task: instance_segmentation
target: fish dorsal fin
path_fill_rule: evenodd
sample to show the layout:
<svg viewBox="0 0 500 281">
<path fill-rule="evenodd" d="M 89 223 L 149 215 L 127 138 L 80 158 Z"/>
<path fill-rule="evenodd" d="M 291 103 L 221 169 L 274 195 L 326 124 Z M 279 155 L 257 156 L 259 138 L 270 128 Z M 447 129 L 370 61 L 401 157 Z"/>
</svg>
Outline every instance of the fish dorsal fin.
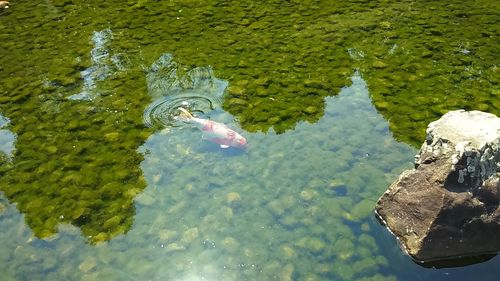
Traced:
<svg viewBox="0 0 500 281">
<path fill-rule="evenodd" d="M 221 144 L 220 147 L 224 149 L 229 147 L 230 146 Z"/>
</svg>

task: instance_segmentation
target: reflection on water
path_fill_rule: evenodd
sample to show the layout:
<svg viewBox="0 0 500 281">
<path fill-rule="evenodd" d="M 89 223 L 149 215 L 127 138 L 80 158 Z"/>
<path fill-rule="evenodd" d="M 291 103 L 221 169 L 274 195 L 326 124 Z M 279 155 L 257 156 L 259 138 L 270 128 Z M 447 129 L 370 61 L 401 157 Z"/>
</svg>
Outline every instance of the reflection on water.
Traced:
<svg viewBox="0 0 500 281">
<path fill-rule="evenodd" d="M 391 276 L 381 274 L 390 267 L 372 234 L 376 229 L 371 219 L 374 202 L 387 184 L 405 164 L 397 159 L 406 154 L 412 154 L 413 150 L 392 140 L 385 123 L 372 107 L 369 101 L 365 83 L 356 74 L 352 86 L 343 90 L 340 97 L 327 99 L 324 118 L 313 125 L 301 122 L 294 131 L 283 134 L 246 134 L 253 145 L 247 154 L 229 157 L 217 151 L 206 150 L 204 144 L 193 138 L 192 130 L 182 127 L 173 128 L 168 132 L 159 132 L 151 136 L 140 150 L 148 152 L 142 166 L 149 187 L 135 200 L 138 212 L 136 228 L 129 234 L 136 237 L 147 236 L 142 243 L 153 246 L 155 259 L 163 260 L 165 264 L 154 273 L 154 279 L 188 280 L 193 277 L 209 280 L 261 280 L 282 279 L 357 280 L 374 275 L 381 280 L 394 280 Z M 336 189 L 345 190 L 335 194 Z"/>
<path fill-rule="evenodd" d="M 125 234 L 95 246 L 87 244 L 77 228 L 59 223 L 59 234 L 48 241 L 35 238 L 14 206 L 1 199 L 0 226 L 0 261 L 5 279 L 10 280 L 263 280 L 442 280 L 457 279 L 491 280 L 495 273 L 483 272 L 486 267 L 498 265 L 499 258 L 469 268 L 465 273 L 462 269 L 428 270 L 413 264 L 409 258 L 403 255 L 387 232 L 375 222 L 372 211 L 376 200 L 389 184 L 403 170 L 409 167 L 415 150 L 393 139 L 384 120 L 371 105 L 366 84 L 359 75 L 353 75 L 352 86 L 343 89 L 340 95 L 326 100 L 325 116 L 315 124 L 300 123 L 295 130 L 281 135 L 257 133 L 246 135 L 253 144 L 248 153 L 229 157 L 219 151 L 207 150 L 188 127 L 175 127 L 157 132 L 150 136 L 139 151 L 145 154 L 141 165 L 148 187 L 134 199 L 136 212 L 133 227 Z"/>
<path fill-rule="evenodd" d="M 9 130 L 4 128 L 9 124 L 10 120 L 6 118 L 0 114 L 0 164 L 5 160 L 10 159 L 14 150 L 15 135 Z"/>
<path fill-rule="evenodd" d="M 101 31 L 94 31 L 91 40 L 94 46 L 90 52 L 91 66 L 81 71 L 81 76 L 83 80 L 82 91 L 79 93 L 69 96 L 68 99 L 73 100 L 92 100 L 99 94 L 96 90 L 97 85 L 95 84 L 99 81 L 102 81 L 118 71 L 123 71 L 125 68 L 120 58 L 120 54 L 111 55 L 109 48 L 110 41 L 114 38 L 111 29 L 106 29 Z"/>
<path fill-rule="evenodd" d="M 37 238 L 53 239 L 57 237 L 58 225 L 67 223 L 76 226 L 90 243 L 100 243 L 127 232 L 132 225 L 135 211 L 132 199 L 146 186 L 139 165 L 143 157 L 136 152 L 137 144 L 149 135 L 148 130 L 138 131 L 131 128 L 143 128 L 141 99 L 132 100 L 121 97 L 122 87 L 129 89 L 125 81 L 117 86 L 111 76 L 118 74 L 132 76 L 137 72 L 125 68 L 118 56 L 111 55 L 110 46 L 113 37 L 110 29 L 91 33 L 90 41 L 94 48 L 90 51 L 88 67 L 81 72 L 80 84 L 70 79 L 46 79 L 50 74 L 43 74 L 43 78 L 26 87 L 11 88 L 2 110 L 6 118 L 0 118 L 2 123 L 11 122 L 10 131 L 0 130 L 0 147 L 3 151 L 14 154 L 0 166 L 0 189 L 8 200 L 24 215 L 26 223 Z M 77 56 L 73 70 L 67 71 L 73 73 L 82 66 L 84 58 Z M 65 99 L 70 91 L 79 87 L 82 91 Z M 15 150 L 12 144 L 16 135 Z"/>
<path fill-rule="evenodd" d="M 222 95 L 228 84 L 226 81 L 216 78 L 210 66 L 193 68 L 183 73 L 173 58 L 171 54 L 163 54 L 152 65 L 146 72 L 146 79 L 148 87 L 148 92 L 154 100 L 147 108 L 144 113 L 144 123 L 149 127 L 164 127 L 179 126 L 182 122 L 175 117 L 178 115 L 178 108 L 182 106 L 187 107 L 189 111 L 201 116 L 221 106 Z"/>
<path fill-rule="evenodd" d="M 498 57 L 494 45 L 498 15 L 490 11 L 495 0 L 479 0 L 470 5 L 456 0 L 438 2 L 374 1 L 230 1 L 140 1 L 47 1 L 45 6 L 35 1 L 16 1 L 15 8 L 1 13 L 0 110 L 10 121 L 6 135 L 17 136 L 14 151 L 7 136 L 4 149 L 13 153 L 9 164 L 0 166 L 0 265 L 1 279 L 12 280 L 274 280 L 493 280 L 498 277 L 499 259 L 460 269 L 440 270 L 421 269 L 400 253 L 392 238 L 371 219 L 372 205 L 387 185 L 411 162 L 414 150 L 394 141 L 384 121 L 371 106 L 364 81 L 358 76 L 337 98 L 327 98 L 349 84 L 354 67 L 360 68 L 376 107 L 391 123 L 391 130 L 398 139 L 420 144 L 426 124 L 447 110 L 462 107 L 498 112 Z M 208 146 L 190 126 L 171 126 L 169 110 L 188 98 L 199 114 L 255 133 L 244 134 L 252 145 L 245 153 L 235 155 Z M 218 97 L 224 91 L 223 112 Z"/>
</svg>

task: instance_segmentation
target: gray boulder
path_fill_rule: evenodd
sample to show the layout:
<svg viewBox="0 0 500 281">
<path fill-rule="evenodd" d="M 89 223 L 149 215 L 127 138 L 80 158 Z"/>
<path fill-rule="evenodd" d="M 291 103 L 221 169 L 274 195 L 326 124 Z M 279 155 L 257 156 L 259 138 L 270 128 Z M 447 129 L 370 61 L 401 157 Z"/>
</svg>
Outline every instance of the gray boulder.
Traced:
<svg viewBox="0 0 500 281">
<path fill-rule="evenodd" d="M 500 118 L 492 114 L 476 111 L 457 110 L 447 113 L 438 120 L 429 124 L 427 131 L 427 138 L 415 160 L 415 169 L 403 172 L 381 197 L 377 203 L 375 211 L 377 216 L 398 239 L 411 257 L 418 261 L 426 262 L 463 257 L 497 253 L 500 249 Z"/>
</svg>

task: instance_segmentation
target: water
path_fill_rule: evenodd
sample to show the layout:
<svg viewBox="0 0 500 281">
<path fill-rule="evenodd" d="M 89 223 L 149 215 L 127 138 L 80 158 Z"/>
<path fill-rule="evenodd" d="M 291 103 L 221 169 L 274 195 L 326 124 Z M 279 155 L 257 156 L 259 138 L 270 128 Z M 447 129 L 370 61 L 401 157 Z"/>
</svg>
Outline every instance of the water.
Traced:
<svg viewBox="0 0 500 281">
<path fill-rule="evenodd" d="M 14 1 L 9 9 L 0 11 L 0 80 L 0 271 L 4 280 L 497 280 L 500 258 L 462 267 L 437 269 L 418 266 L 400 250 L 394 238 L 374 219 L 373 208 L 377 199 L 401 171 L 410 167 L 427 122 L 454 108 L 480 109 L 498 114 L 498 51 L 495 47 L 495 27 L 499 17 L 494 1 L 427 3 L 401 1 L 333 3 L 329 1 L 269 1 L 263 4 L 252 1 L 215 2 L 177 1 L 100 2 L 48 1 L 40 3 Z M 199 116 L 221 122 L 243 135 L 250 145 L 246 150 L 226 149 L 202 139 L 200 130 L 175 118 L 181 105 Z"/>
</svg>

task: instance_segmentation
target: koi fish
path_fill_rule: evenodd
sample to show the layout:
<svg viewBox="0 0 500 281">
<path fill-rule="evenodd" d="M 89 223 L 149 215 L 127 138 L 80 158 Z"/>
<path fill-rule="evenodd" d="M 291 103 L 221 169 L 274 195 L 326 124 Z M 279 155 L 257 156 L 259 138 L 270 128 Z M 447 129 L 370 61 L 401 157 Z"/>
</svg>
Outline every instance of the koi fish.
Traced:
<svg viewBox="0 0 500 281">
<path fill-rule="evenodd" d="M 185 109 L 181 107 L 178 108 L 181 112 L 179 116 L 183 120 L 194 124 L 203 132 L 204 138 L 215 143 L 219 144 L 221 148 L 234 147 L 244 149 L 247 145 L 246 139 L 239 134 L 232 130 L 228 128 L 223 124 L 210 120 L 195 117 L 189 112 Z"/>
</svg>

